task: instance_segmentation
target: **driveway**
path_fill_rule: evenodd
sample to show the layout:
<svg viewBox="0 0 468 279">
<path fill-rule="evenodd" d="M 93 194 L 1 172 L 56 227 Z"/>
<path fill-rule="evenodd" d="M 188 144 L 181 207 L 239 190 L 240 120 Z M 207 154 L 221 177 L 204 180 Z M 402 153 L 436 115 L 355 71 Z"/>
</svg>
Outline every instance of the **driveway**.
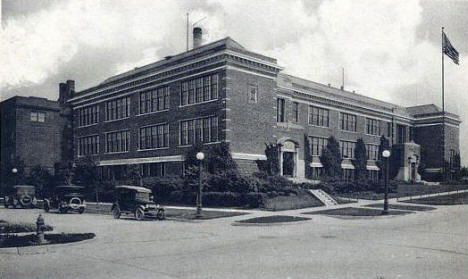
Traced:
<svg viewBox="0 0 468 279">
<path fill-rule="evenodd" d="M 131 219 L 114 220 L 110 215 L 82 214 L 61 215 L 54 213 L 43 214 L 47 224 L 54 226 L 54 232 L 92 232 L 97 235 L 94 239 L 73 244 L 36 247 L 0 249 L 0 278 L 207 278 L 410 278 L 465 278 L 468 259 L 468 205 L 439 207 L 433 211 L 397 216 L 386 216 L 362 219 L 342 219 L 319 215 L 302 215 L 312 220 L 295 224 L 264 226 L 232 226 L 232 221 L 272 214 L 260 212 L 234 217 L 200 221 L 184 221 L 178 220 L 137 222 Z M 0 209 L 0 219 L 22 222 L 34 222 L 41 210 L 10 210 Z M 297 215 L 311 210 L 309 208 L 288 212 Z"/>
</svg>

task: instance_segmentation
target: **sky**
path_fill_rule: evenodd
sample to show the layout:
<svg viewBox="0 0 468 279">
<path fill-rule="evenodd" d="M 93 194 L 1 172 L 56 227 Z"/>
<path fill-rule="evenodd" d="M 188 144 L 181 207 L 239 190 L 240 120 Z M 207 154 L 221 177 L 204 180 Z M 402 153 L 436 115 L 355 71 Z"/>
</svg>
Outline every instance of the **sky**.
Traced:
<svg viewBox="0 0 468 279">
<path fill-rule="evenodd" d="M 0 53 L 0 101 L 15 95 L 46 97 L 50 99 L 58 99 L 58 83 L 71 79 L 75 80 L 78 91 L 97 84 L 109 77 L 184 51 L 186 47 L 186 13 L 190 13 L 190 23 L 204 28 L 204 44 L 229 36 L 249 50 L 276 58 L 286 73 L 337 87 L 341 86 L 342 68 L 345 68 L 345 89 L 405 106 L 433 103 L 441 106 L 441 27 L 445 26 L 445 31 L 452 44 L 460 54 L 460 65 L 455 65 L 449 58 L 445 57 L 445 80 L 446 110 L 460 115 L 462 121 L 460 137 L 462 162 L 468 165 L 468 145 L 464 144 L 468 136 L 468 91 L 468 31 L 468 1 L 400 0 L 194 0 L 187 1 L 148 0 L 1 0 Z"/>
</svg>

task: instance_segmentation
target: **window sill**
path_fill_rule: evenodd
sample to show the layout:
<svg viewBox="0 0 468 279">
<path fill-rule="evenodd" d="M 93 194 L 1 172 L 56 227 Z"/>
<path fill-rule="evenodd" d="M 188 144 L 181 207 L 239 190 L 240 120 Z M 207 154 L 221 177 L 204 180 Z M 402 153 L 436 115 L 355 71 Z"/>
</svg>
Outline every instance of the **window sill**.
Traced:
<svg viewBox="0 0 468 279">
<path fill-rule="evenodd" d="M 99 124 L 99 122 L 91 124 L 88 125 L 80 126 L 76 127 L 78 128 L 85 128 L 93 126 L 97 126 L 95 125 Z"/>
<path fill-rule="evenodd" d="M 144 149 L 137 149 L 138 152 L 146 151 L 161 150 L 169 149 L 171 147 L 162 147 L 158 148 Z"/>
<path fill-rule="evenodd" d="M 204 145 L 209 145 L 222 143 L 222 141 L 215 141 L 217 142 L 213 142 L 201 143 Z M 186 147 L 192 147 L 193 145 L 194 144 L 191 144 L 187 145 L 178 145 L 177 147 L 185 148 Z"/>
<path fill-rule="evenodd" d="M 149 115 L 159 113 L 166 112 L 170 110 L 171 109 L 163 109 L 165 110 L 156 111 L 152 112 L 142 113 L 135 115 L 136 117 L 141 116 Z"/>
<path fill-rule="evenodd" d="M 103 122 L 106 123 L 118 121 L 128 119 L 132 117 L 130 116 L 126 117 L 117 119 L 107 120 Z"/>
<path fill-rule="evenodd" d="M 219 98 L 215 98 L 217 99 L 211 99 L 213 100 L 206 101 L 190 104 L 183 105 L 179 105 L 179 108 L 183 108 L 197 105 L 210 103 L 215 102 L 219 100 Z"/>
<path fill-rule="evenodd" d="M 129 153 L 129 151 L 121 151 L 119 152 L 106 152 L 103 154 L 110 154 L 110 155 L 114 154 L 118 154 Z"/>
</svg>

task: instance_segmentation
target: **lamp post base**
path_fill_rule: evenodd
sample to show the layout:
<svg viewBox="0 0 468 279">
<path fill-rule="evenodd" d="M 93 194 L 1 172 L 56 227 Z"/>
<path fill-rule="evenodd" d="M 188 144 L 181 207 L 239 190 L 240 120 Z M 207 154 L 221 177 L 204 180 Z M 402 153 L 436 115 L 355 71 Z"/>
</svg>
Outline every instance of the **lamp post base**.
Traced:
<svg viewBox="0 0 468 279">
<path fill-rule="evenodd" d="M 195 216 L 197 219 L 202 217 L 202 212 L 201 207 L 197 207 L 196 212 L 196 216 Z"/>
</svg>

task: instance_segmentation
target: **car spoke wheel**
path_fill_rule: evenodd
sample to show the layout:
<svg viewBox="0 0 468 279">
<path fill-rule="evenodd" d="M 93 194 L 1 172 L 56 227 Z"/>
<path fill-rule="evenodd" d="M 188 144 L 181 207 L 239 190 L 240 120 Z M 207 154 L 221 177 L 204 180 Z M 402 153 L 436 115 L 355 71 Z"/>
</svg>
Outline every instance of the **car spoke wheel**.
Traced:
<svg viewBox="0 0 468 279">
<path fill-rule="evenodd" d="M 157 213 L 157 216 L 156 216 L 158 220 L 164 220 L 165 218 L 165 211 L 163 209 L 159 209 Z"/>
<path fill-rule="evenodd" d="M 144 220 L 145 216 L 144 212 L 141 208 L 137 208 L 135 211 L 135 218 L 140 221 L 143 220 Z"/>
<path fill-rule="evenodd" d="M 121 215 L 121 212 L 119 207 L 117 206 L 112 209 L 112 214 L 115 219 L 119 219 Z"/>
</svg>

